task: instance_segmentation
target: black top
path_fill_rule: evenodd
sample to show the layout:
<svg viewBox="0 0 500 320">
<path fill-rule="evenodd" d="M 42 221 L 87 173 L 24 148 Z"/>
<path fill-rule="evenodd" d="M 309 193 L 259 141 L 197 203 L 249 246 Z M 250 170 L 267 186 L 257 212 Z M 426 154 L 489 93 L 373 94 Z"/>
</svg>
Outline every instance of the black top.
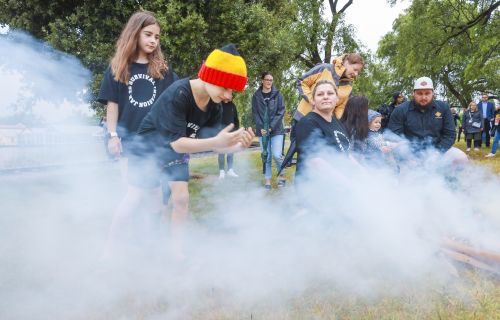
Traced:
<svg viewBox="0 0 500 320">
<path fill-rule="evenodd" d="M 302 171 L 309 154 L 316 152 L 325 145 L 331 147 L 341 152 L 347 152 L 350 148 L 350 140 L 349 142 L 347 131 L 341 122 L 334 116 L 331 122 L 326 121 L 325 119 L 315 112 L 310 112 L 299 121 L 296 126 L 296 139 L 298 155 L 296 172 L 296 176 Z"/>
<path fill-rule="evenodd" d="M 382 115 L 381 128 L 383 129 L 387 127 L 390 117 L 395 108 L 395 104 L 393 103 L 389 104 L 391 105 L 383 105 L 379 107 L 377 111 Z"/>
<path fill-rule="evenodd" d="M 232 123 L 234 124 L 234 128 L 233 131 L 237 130 L 240 126 L 238 116 L 236 105 L 231 101 L 226 103 L 223 102 L 221 103 L 222 107 L 222 126 L 224 127 Z"/>
<path fill-rule="evenodd" d="M 151 109 L 152 105 L 164 90 L 175 81 L 179 78 L 173 71 L 165 74 L 163 79 L 155 79 L 148 75 L 148 64 L 132 63 L 130 66 L 130 78 L 127 84 L 115 80 L 110 66 L 108 66 L 103 79 L 97 101 L 105 105 L 109 101 L 117 103 L 119 108 L 117 128 L 118 135 L 122 138 L 122 143 L 130 140 L 135 134 L 142 120 Z"/>
<path fill-rule="evenodd" d="M 411 141 L 414 151 L 418 151 L 426 148 L 432 146 L 444 152 L 451 148 L 455 140 L 456 132 L 452 114 L 450 109 L 446 103 L 434 100 L 431 104 L 424 109 L 419 108 L 413 100 L 403 103 L 392 112 L 389 123 L 388 129 L 397 134 L 405 137 Z"/>
<path fill-rule="evenodd" d="M 182 159 L 184 155 L 176 153 L 169 144 L 183 137 L 193 138 L 215 136 L 220 129 L 222 114 L 221 105 L 210 100 L 207 107 L 207 111 L 203 111 L 196 105 L 188 78 L 181 80 L 177 81 L 164 91 L 154 104 L 151 110 L 143 120 L 138 130 L 138 134 L 143 138 L 142 141 L 149 147 L 147 151 L 154 152 L 156 157 L 163 163 L 167 163 L 173 160 Z"/>
</svg>

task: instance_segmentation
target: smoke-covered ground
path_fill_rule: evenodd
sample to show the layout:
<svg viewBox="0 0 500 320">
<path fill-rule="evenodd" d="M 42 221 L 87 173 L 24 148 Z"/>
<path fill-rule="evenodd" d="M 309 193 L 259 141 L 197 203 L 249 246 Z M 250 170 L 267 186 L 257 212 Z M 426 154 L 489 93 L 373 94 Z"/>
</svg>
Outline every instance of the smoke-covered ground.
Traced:
<svg viewBox="0 0 500 320">
<path fill-rule="evenodd" d="M 186 231 L 184 260 L 174 259 L 169 252 L 168 223 L 157 214 L 137 211 L 134 237 L 123 243 L 126 250 L 119 258 L 102 259 L 101 255 L 114 211 L 124 193 L 125 187 L 121 180 L 117 163 L 73 166 L 46 171 L 0 175 L 1 212 L 0 219 L 0 311 L 3 319 L 183 319 L 205 313 L 217 314 L 218 307 L 246 317 L 254 310 L 279 309 L 293 313 L 294 305 L 302 299 L 328 300 L 334 298 L 374 300 L 400 296 L 409 291 L 416 293 L 437 290 L 466 299 L 450 289 L 456 281 L 449 263 L 440 253 L 442 239 L 454 238 L 500 252 L 499 197 L 500 185 L 498 176 L 471 164 L 460 170 L 452 170 L 439 155 L 429 155 L 424 162 L 403 167 L 400 174 L 388 169 L 357 165 L 347 159 L 330 154 L 323 154 L 327 162 L 313 165 L 309 182 L 296 189 L 291 187 L 268 195 L 260 186 L 258 166 L 246 156 L 237 155 L 238 179 L 221 182 L 211 178 L 193 180 L 192 191 L 193 213 L 196 217 Z M 54 58 L 46 55 L 47 62 L 29 66 L 30 78 L 41 80 L 28 83 L 34 90 L 21 91 L 32 97 L 42 96 L 55 103 L 38 103 L 32 98 L 27 110 L 35 114 L 50 115 L 48 105 L 61 106 L 60 102 L 70 99 L 57 93 L 80 91 L 80 75 L 87 73 L 70 58 L 54 64 L 74 76 L 54 83 L 43 79 L 56 78 L 59 73 L 44 69 L 37 73 L 36 66 L 50 66 Z M 14 89 L 23 85 L 14 83 L 28 78 L 24 68 L 11 68 L 17 64 L 23 65 L 24 58 L 9 65 L 0 63 L 1 87 L 13 82 L 8 106 L 18 107 L 23 98 Z M 70 115 L 81 107 L 77 99 L 67 107 Z M 71 84 L 66 90 L 60 85 Z"/>
<path fill-rule="evenodd" d="M 450 178 L 428 167 L 402 172 L 400 176 L 373 168 L 360 169 L 338 158 L 298 194 L 291 187 L 271 195 L 263 193 L 255 177 L 255 168 L 246 167 L 244 160 L 249 156 L 239 156 L 240 179 L 221 182 L 211 177 L 193 183 L 202 190 L 193 201 L 197 208 L 196 217 L 187 235 L 186 260 L 174 260 L 168 253 L 168 230 L 166 222 L 151 215 L 146 223 L 144 212 L 137 214 L 137 237 L 132 240 L 130 254 L 115 260 L 100 260 L 113 211 L 124 191 L 117 164 L 110 164 L 36 173 L 1 175 L 2 213 L 0 217 L 2 298 L 0 308 L 7 319 L 31 319 L 110 318 L 183 319 L 200 312 L 211 312 L 220 306 L 245 313 L 266 308 L 287 308 L 291 302 L 312 296 L 319 300 L 329 297 L 352 297 L 368 300 L 397 297 L 410 291 L 415 294 L 438 290 L 450 295 L 459 294 L 447 289 L 459 280 L 454 277 L 448 261 L 440 254 L 441 242 L 446 237 L 457 238 L 481 247 L 500 251 L 498 205 L 499 180 L 480 168 L 470 167 Z M 479 185 L 489 192 L 470 192 Z"/>
</svg>

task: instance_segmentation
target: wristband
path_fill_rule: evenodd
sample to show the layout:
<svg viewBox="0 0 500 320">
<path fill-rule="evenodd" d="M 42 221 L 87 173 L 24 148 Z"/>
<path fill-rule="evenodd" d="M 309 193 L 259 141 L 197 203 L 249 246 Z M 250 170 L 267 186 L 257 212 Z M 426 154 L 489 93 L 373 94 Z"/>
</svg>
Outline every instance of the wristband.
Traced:
<svg viewBox="0 0 500 320">
<path fill-rule="evenodd" d="M 108 132 L 107 134 L 108 138 L 118 137 L 118 136 L 117 132 Z"/>
</svg>

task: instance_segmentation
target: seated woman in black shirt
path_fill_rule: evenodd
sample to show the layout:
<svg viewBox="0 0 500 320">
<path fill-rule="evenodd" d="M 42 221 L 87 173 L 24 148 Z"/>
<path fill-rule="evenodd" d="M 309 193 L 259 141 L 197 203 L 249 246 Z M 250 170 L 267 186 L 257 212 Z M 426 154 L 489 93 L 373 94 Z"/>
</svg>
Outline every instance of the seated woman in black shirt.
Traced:
<svg viewBox="0 0 500 320">
<path fill-rule="evenodd" d="M 338 101 L 337 91 L 334 83 L 328 80 L 319 80 L 313 91 L 313 102 L 312 100 L 313 110 L 301 119 L 298 123 L 296 129 L 296 136 L 298 155 L 296 173 L 296 177 L 300 177 L 303 172 L 307 162 L 311 160 L 310 155 L 322 147 L 329 146 L 340 152 L 347 152 L 350 148 L 350 142 L 345 128 L 339 120 L 332 115 Z"/>
</svg>

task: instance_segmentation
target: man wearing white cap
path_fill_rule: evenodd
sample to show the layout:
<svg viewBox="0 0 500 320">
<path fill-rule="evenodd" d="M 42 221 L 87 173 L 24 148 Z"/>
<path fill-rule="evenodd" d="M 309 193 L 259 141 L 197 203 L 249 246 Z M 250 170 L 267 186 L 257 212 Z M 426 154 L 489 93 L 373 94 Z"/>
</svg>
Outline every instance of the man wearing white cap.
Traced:
<svg viewBox="0 0 500 320">
<path fill-rule="evenodd" d="M 388 127 L 392 132 L 405 137 L 410 140 L 414 151 L 420 151 L 429 147 L 433 147 L 442 152 L 446 152 L 453 146 L 456 136 L 456 132 L 452 114 L 448 105 L 442 101 L 434 100 L 433 81 L 428 77 L 421 77 L 415 81 L 413 95 L 413 100 L 405 102 L 399 107 L 395 109 L 391 116 Z"/>
</svg>

